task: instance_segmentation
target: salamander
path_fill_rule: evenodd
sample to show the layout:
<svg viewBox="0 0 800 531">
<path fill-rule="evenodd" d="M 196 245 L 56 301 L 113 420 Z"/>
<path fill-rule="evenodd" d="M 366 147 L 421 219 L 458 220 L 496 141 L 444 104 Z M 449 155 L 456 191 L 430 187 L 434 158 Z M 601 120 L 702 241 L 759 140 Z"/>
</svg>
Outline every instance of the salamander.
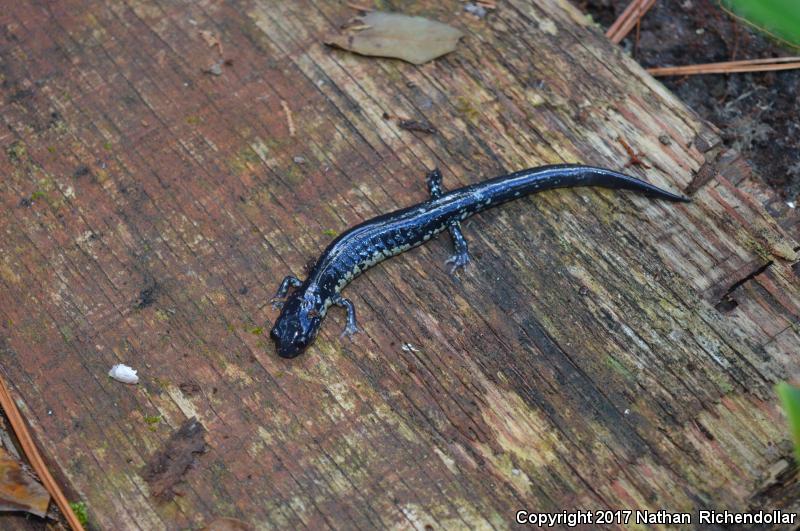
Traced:
<svg viewBox="0 0 800 531">
<path fill-rule="evenodd" d="M 566 164 L 537 167 L 501 176 L 446 192 L 442 188 L 442 176 L 438 169 L 429 172 L 426 179 L 430 197 L 427 201 L 367 220 L 347 230 L 333 240 L 318 259 L 304 281 L 290 275 L 283 279 L 272 301 L 274 307 L 282 309 L 270 333 L 280 357 L 292 358 L 303 352 L 314 340 L 330 306 L 335 305 L 347 310 L 347 322 L 342 336 L 355 334 L 358 330 L 353 302 L 341 295 L 342 289 L 361 273 L 382 261 L 424 243 L 439 233 L 449 229 L 456 251 L 446 262 L 452 266 L 451 273 L 469 263 L 468 245 L 461 231 L 460 222 L 474 214 L 517 198 L 555 188 L 590 186 L 637 191 L 658 199 L 688 203 L 688 198 L 670 192 L 633 177 L 612 170 L 591 166 Z"/>
</svg>

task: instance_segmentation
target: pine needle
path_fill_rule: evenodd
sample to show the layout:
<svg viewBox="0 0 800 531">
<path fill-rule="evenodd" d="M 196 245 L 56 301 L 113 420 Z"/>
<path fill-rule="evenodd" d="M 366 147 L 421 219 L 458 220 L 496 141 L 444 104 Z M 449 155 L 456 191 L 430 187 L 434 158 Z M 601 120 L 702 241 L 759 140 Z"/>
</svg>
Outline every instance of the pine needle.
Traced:
<svg viewBox="0 0 800 531">
<path fill-rule="evenodd" d="M 651 7 L 655 4 L 656 0 L 633 0 L 606 32 L 606 36 L 613 42 L 617 44 L 622 41 L 639 22 Z"/>
<path fill-rule="evenodd" d="M 658 67 L 646 69 L 652 76 L 679 76 L 705 74 L 722 74 L 787 70 L 800 68 L 800 56 L 789 57 L 743 60 L 713 63 L 668 67 Z"/>
</svg>

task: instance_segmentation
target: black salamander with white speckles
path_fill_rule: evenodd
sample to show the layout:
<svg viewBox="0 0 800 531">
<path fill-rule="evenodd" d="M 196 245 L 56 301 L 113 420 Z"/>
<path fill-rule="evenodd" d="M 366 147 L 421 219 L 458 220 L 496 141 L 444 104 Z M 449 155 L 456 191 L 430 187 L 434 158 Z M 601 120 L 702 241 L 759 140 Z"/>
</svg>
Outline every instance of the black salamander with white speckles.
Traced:
<svg viewBox="0 0 800 531">
<path fill-rule="evenodd" d="M 455 269 L 466 265 L 469 261 L 466 241 L 461 233 L 460 222 L 473 214 L 516 198 L 555 188 L 591 186 L 638 191 L 655 198 L 686 203 L 688 198 L 668 192 L 638 179 L 608 169 L 579 165 L 553 165 L 524 170 L 444 193 L 441 187 L 441 175 L 437 169 L 429 173 L 427 179 L 431 199 L 416 205 L 370 219 L 344 232 L 331 243 L 319 258 L 305 281 L 289 275 L 283 280 L 273 300 L 274 305 L 283 307 L 270 334 L 281 357 L 292 358 L 303 352 L 315 338 L 328 309 L 333 304 L 347 309 L 347 324 L 342 335 L 351 335 L 357 331 L 354 304 L 340 294 L 341 290 L 360 273 L 382 261 L 423 243 L 447 229 L 453 238 L 456 253 L 447 261 Z"/>
</svg>

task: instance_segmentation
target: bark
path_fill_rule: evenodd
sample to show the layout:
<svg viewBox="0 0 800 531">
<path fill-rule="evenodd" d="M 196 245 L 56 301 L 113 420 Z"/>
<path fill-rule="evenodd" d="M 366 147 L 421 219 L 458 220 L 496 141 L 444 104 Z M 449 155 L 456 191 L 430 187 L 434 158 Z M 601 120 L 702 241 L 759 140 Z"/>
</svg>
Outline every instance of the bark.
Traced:
<svg viewBox="0 0 800 531">
<path fill-rule="evenodd" d="M 798 378 L 800 292 L 793 239 L 763 207 L 774 198 L 721 157 L 720 136 L 612 44 L 571 5 L 554 0 L 504 1 L 483 20 L 463 12 L 462 2 L 417 2 L 395 8 L 451 24 L 466 33 L 455 52 L 420 67 L 326 48 L 321 41 L 356 12 L 341 3 L 244 1 L 198 2 L 68 0 L 63 2 L 12 2 L 0 12 L 0 93 L 3 103 L 0 166 L 0 366 L 57 474 L 75 498 L 87 502 L 91 523 L 102 528 L 189 528 L 228 516 L 262 527 L 512 527 L 515 511 L 618 509 L 744 509 L 779 464 L 791 459 L 787 428 L 772 388 L 778 380 Z M 625 170 L 672 191 L 693 190 L 694 203 L 679 206 L 626 193 L 589 189 L 551 191 L 482 213 L 463 224 L 474 261 L 456 280 L 447 273 L 451 242 L 443 236 L 372 269 L 345 290 L 357 307 L 362 332 L 351 341 L 339 339 L 344 313 L 332 309 L 313 348 L 295 360 L 278 359 L 265 333 L 277 315 L 267 303 L 283 275 L 302 272 L 336 234 L 361 220 L 426 199 L 424 172 L 438 165 L 449 188 L 542 163 L 583 162 L 623 170 L 630 159 L 620 137 L 651 167 Z M 190 416 L 202 423 L 209 451 L 195 456 L 170 502 L 152 496 L 141 470 Z M 105 376 L 115 362 L 139 370 L 139 386 L 126 386 Z M 406 131 L 384 115 L 430 123 L 436 134 Z"/>
</svg>

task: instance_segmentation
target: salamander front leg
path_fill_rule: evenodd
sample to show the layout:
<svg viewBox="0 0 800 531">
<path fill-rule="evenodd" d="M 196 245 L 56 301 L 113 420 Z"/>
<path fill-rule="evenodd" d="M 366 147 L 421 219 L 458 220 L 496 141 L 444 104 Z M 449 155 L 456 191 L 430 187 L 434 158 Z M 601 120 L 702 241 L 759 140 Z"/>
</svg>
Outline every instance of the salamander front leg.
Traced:
<svg viewBox="0 0 800 531">
<path fill-rule="evenodd" d="M 271 301 L 273 308 L 279 308 L 283 305 L 283 301 L 281 299 L 285 298 L 290 287 L 296 288 L 302 285 L 302 282 L 296 277 L 292 275 L 288 275 L 283 280 Z"/>
<path fill-rule="evenodd" d="M 449 258 L 445 263 L 452 264 L 450 272 L 452 274 L 460 267 L 465 267 L 469 262 L 468 245 L 461 231 L 460 225 L 460 221 L 452 221 L 448 228 L 455 247 L 456 253 Z M 443 194 L 442 185 L 442 175 L 438 168 L 436 168 L 428 173 L 426 177 L 426 182 L 431 196 L 434 200 Z"/>
<path fill-rule="evenodd" d="M 332 300 L 335 305 L 345 308 L 347 311 L 347 323 L 341 335 L 342 336 L 351 336 L 359 331 L 356 322 L 356 318 L 354 305 L 349 299 L 345 298 L 338 294 L 337 293 Z"/>
<path fill-rule="evenodd" d="M 437 168 L 435 168 L 426 175 L 426 182 L 431 196 L 434 200 L 442 195 L 442 176 L 440 170 Z"/>
</svg>

